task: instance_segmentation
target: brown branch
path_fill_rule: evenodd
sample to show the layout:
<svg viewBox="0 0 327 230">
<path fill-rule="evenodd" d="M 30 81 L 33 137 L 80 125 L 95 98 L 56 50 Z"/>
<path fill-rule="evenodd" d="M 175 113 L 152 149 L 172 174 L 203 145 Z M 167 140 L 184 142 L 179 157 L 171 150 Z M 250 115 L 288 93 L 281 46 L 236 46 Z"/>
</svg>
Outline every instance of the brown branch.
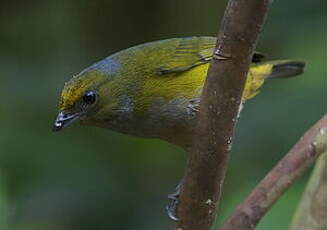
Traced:
<svg viewBox="0 0 327 230">
<path fill-rule="evenodd" d="M 230 0 L 226 9 L 221 29 L 218 35 L 216 48 L 209 69 L 205 85 L 201 97 L 200 110 L 198 118 L 198 124 L 195 130 L 193 138 L 193 142 L 184 178 L 184 182 L 181 189 L 180 202 L 178 209 L 178 215 L 181 219 L 173 228 L 177 230 L 207 230 L 211 228 L 215 215 L 215 213 L 222 190 L 233 133 L 234 128 L 238 115 L 242 92 L 246 81 L 246 77 L 259 34 L 264 23 L 265 19 L 271 0 Z"/>
<path fill-rule="evenodd" d="M 310 178 L 305 191 L 303 197 L 297 210 L 292 221 L 291 230 L 326 230 L 327 228 L 327 171 L 327 156 L 326 152 L 320 156 L 316 162 L 315 167 Z"/>
<path fill-rule="evenodd" d="M 321 120 L 316 123 L 313 127 L 309 129 L 299 141 L 287 154 L 268 174 L 256 187 L 244 202 L 240 204 L 233 214 L 219 230 L 249 230 L 253 229 L 274 203 L 292 184 L 315 160 L 320 154 L 327 150 L 327 136 L 325 131 L 327 126 L 327 114 Z"/>
</svg>

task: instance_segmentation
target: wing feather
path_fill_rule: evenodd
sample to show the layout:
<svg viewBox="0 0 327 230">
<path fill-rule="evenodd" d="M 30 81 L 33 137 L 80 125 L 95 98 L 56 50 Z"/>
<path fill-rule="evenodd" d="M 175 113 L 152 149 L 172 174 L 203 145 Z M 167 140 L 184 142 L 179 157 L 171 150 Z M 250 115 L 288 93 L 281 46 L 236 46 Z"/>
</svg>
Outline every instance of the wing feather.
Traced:
<svg viewBox="0 0 327 230">
<path fill-rule="evenodd" d="M 160 74 L 165 74 L 181 72 L 188 70 L 196 66 L 210 62 L 215 45 L 216 41 L 215 37 L 188 37 L 179 39 L 178 44 L 173 53 L 165 65 L 158 68 L 157 71 Z"/>
<path fill-rule="evenodd" d="M 196 66 L 207 63 L 211 61 L 214 50 L 216 43 L 216 37 L 188 37 L 186 38 L 182 38 L 178 39 L 178 43 L 174 51 L 168 61 L 163 65 L 157 68 L 156 72 L 161 75 L 181 72 L 186 71 Z M 264 57 L 263 53 L 256 52 L 253 57 L 252 61 L 255 63 L 260 62 Z"/>
</svg>

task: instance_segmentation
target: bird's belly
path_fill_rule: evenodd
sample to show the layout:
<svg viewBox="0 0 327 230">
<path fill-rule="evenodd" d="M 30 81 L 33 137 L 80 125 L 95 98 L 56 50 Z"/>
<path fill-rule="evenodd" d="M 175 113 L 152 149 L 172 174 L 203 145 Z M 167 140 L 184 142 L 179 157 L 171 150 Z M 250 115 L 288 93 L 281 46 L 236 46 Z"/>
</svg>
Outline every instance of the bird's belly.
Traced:
<svg viewBox="0 0 327 230">
<path fill-rule="evenodd" d="M 183 98 L 179 98 L 168 101 L 158 98 L 151 103 L 146 110 L 140 113 L 128 114 L 117 114 L 116 118 L 109 121 L 106 128 L 122 133 L 135 136 L 149 138 L 158 138 L 184 147 L 184 146 L 188 144 L 192 132 L 191 130 L 195 125 L 196 111 L 198 99 L 190 100 Z M 102 128 L 103 126 L 103 120 L 102 122 Z"/>
</svg>

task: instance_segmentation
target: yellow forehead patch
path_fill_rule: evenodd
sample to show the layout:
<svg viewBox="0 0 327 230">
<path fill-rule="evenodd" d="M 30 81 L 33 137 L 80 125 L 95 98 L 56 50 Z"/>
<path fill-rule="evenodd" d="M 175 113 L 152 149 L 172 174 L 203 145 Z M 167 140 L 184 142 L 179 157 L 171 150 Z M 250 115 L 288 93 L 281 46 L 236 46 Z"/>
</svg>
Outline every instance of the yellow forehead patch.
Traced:
<svg viewBox="0 0 327 230">
<path fill-rule="evenodd" d="M 98 74 L 91 74 L 93 75 L 88 74 L 87 76 L 74 76 L 70 81 L 66 82 L 64 87 L 62 91 L 59 108 L 61 111 L 69 109 L 74 106 L 74 105 L 88 90 L 95 89 L 99 84 L 101 80 L 101 76 Z"/>
</svg>

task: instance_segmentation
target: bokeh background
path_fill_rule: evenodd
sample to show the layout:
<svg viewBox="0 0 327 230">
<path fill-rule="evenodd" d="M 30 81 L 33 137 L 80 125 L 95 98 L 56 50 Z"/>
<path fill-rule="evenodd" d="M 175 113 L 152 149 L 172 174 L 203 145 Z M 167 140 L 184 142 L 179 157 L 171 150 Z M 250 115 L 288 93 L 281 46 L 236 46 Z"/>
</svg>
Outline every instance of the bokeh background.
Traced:
<svg viewBox="0 0 327 230">
<path fill-rule="evenodd" d="M 135 138 L 92 127 L 82 127 L 77 125 L 59 133 L 52 133 L 51 129 L 56 113 L 58 97 L 64 82 L 87 66 L 117 51 L 143 42 L 173 37 L 216 34 L 226 1 L 167 0 L 163 1 L 149 0 L 99 0 L 95 1 L 81 0 L 33 0 L 27 1 L 8 0 L 0 2 L 0 94 L 2 99 L 0 105 L 1 130 L 0 141 L 0 230 L 68 230 L 101 229 L 139 230 L 168 229 L 170 222 L 165 213 L 166 195 L 173 190 L 183 173 L 186 155 L 181 149 L 160 141 Z M 247 103 L 241 117 L 233 147 L 218 224 L 232 212 L 235 207 L 311 125 L 323 115 L 326 110 L 325 96 L 327 80 L 327 41 L 326 19 L 327 1 L 321 0 L 312 1 L 299 0 L 295 1 L 274 1 L 257 49 L 274 58 L 290 58 L 306 60 L 308 64 L 305 74 L 298 78 L 268 81 L 256 98 Z M 308 172 L 283 197 L 256 228 L 260 230 L 287 229 L 308 177 Z"/>
</svg>

